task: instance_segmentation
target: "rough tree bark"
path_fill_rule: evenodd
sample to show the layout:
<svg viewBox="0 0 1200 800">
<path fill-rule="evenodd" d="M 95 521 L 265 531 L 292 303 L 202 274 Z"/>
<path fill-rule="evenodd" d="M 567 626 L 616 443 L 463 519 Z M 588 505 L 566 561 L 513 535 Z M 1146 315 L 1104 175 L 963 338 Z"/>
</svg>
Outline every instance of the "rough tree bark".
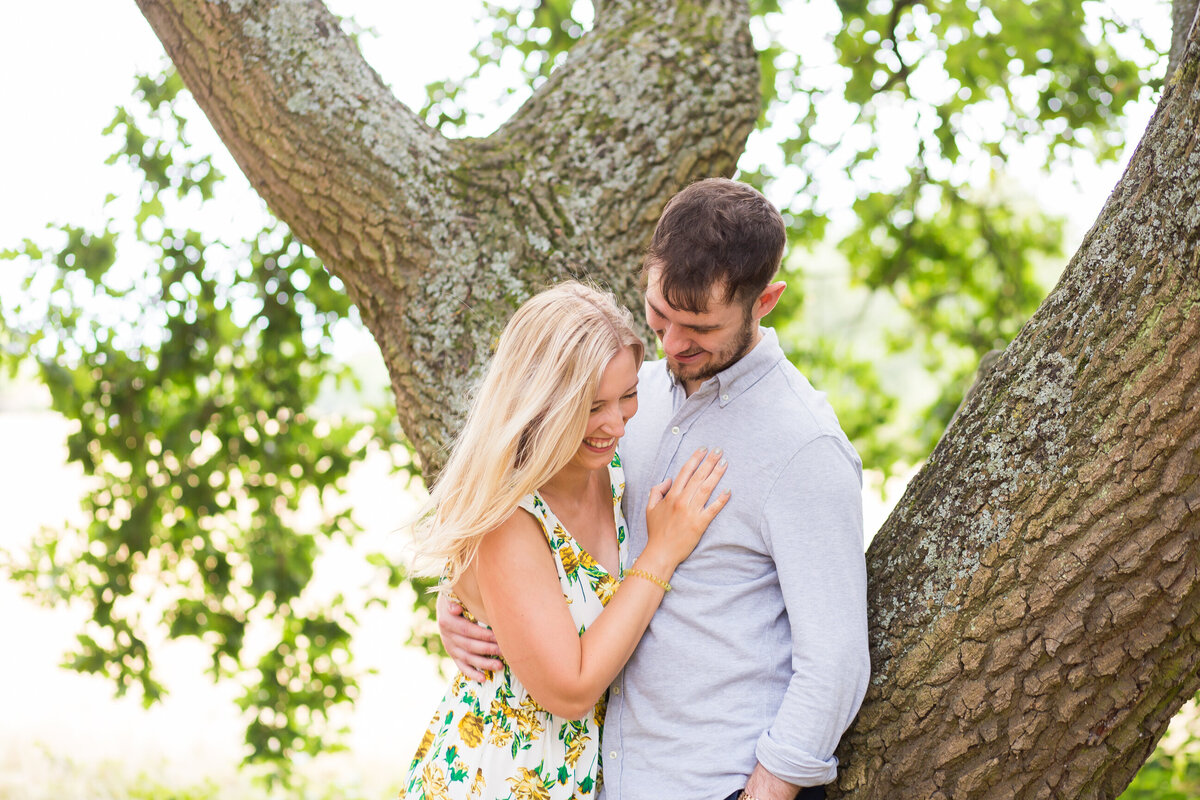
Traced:
<svg viewBox="0 0 1200 800">
<path fill-rule="evenodd" d="M 865 706 L 841 750 L 844 767 L 837 793 L 856 798 L 1113 797 L 1126 785 L 1182 702 L 1200 686 L 1200 455 L 1200 315 L 1191 312 L 1199 296 L 1200 46 L 1195 29 L 1138 154 L 1059 286 L 983 381 L 885 526 L 868 555 L 875 678 Z M 462 395 L 507 311 L 545 282 L 569 274 L 588 274 L 608 283 L 636 307 L 633 270 L 663 203 L 678 187 L 701 175 L 730 174 L 758 111 L 756 67 L 744 0 L 604 0 L 596 3 L 596 26 L 509 124 L 487 139 L 447 141 L 394 99 L 316 0 L 137 0 L 190 89 L 259 193 L 344 282 L 388 361 L 402 425 L 425 462 L 433 467 L 462 410 Z"/>
</svg>

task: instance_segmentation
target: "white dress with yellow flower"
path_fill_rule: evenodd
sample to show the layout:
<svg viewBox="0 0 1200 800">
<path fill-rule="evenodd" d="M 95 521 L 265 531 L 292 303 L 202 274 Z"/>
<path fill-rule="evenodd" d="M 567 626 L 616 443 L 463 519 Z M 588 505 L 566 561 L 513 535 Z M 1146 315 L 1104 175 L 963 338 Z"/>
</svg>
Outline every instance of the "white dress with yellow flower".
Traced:
<svg viewBox="0 0 1200 800">
<path fill-rule="evenodd" d="M 400 798 L 436 800 L 566 800 L 594 797 L 599 788 L 600 741 L 607 697 L 602 695 L 590 717 L 571 721 L 543 710 L 505 665 L 504 670 L 488 674 L 484 683 L 476 683 L 457 673 L 419 746 Z M 519 503 L 539 521 L 555 559 L 564 598 L 581 636 L 612 596 L 620 582 L 579 546 L 536 492 Z M 619 456 L 615 456 L 609 468 L 620 564 L 624 564 L 627 555 L 626 530 L 620 504 L 625 482 Z"/>
</svg>

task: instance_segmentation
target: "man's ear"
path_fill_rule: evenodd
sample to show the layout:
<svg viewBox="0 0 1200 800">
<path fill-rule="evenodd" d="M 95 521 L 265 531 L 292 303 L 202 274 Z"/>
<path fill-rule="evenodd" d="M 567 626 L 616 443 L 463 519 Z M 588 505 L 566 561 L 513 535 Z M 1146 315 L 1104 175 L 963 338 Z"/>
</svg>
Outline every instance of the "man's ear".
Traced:
<svg viewBox="0 0 1200 800">
<path fill-rule="evenodd" d="M 768 285 L 753 303 L 751 316 L 756 322 L 760 320 L 774 309 L 786 287 L 786 282 L 778 281 Z"/>
</svg>

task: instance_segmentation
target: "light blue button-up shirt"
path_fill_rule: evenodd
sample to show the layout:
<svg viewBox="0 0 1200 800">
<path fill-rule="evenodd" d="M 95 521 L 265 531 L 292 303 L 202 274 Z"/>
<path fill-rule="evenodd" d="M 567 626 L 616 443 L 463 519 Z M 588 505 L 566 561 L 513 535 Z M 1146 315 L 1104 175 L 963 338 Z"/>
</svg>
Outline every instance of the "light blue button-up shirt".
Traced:
<svg viewBox="0 0 1200 800">
<path fill-rule="evenodd" d="M 732 489 L 732 499 L 705 533 L 694 553 L 673 573 L 672 586 L 629 662 L 611 687 L 603 741 L 603 800 L 718 800 L 741 788 L 757 761 L 780 779 L 802 786 L 828 784 L 836 775 L 835 747 L 861 703 L 869 678 L 861 498 L 861 463 L 825 398 L 786 360 L 773 330 L 761 329 L 762 338 L 751 352 L 688 396 L 660 361 L 646 363 L 640 371 L 639 408 L 621 444 L 627 483 L 625 512 L 630 534 L 630 559 L 646 545 L 645 510 L 650 487 L 677 472 L 697 447 L 723 447 L 730 464 L 720 487 Z"/>
</svg>

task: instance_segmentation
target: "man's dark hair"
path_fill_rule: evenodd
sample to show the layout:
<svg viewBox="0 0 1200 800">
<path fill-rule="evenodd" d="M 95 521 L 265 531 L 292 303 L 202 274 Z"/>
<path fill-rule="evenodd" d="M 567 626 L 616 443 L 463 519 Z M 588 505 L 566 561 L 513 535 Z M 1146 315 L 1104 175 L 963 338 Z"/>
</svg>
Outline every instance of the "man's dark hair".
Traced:
<svg viewBox="0 0 1200 800">
<path fill-rule="evenodd" d="M 773 279 L 780 264 L 786 238 L 785 226 L 777 209 L 759 192 L 746 184 L 722 178 L 710 178 L 693 183 L 675 195 L 668 203 L 657 225 L 642 265 L 642 281 L 645 288 L 649 269 L 659 268 L 659 287 L 664 301 L 674 308 L 694 313 L 705 313 L 714 286 L 724 286 L 724 303 L 736 301 L 749 305 Z"/>
</svg>

